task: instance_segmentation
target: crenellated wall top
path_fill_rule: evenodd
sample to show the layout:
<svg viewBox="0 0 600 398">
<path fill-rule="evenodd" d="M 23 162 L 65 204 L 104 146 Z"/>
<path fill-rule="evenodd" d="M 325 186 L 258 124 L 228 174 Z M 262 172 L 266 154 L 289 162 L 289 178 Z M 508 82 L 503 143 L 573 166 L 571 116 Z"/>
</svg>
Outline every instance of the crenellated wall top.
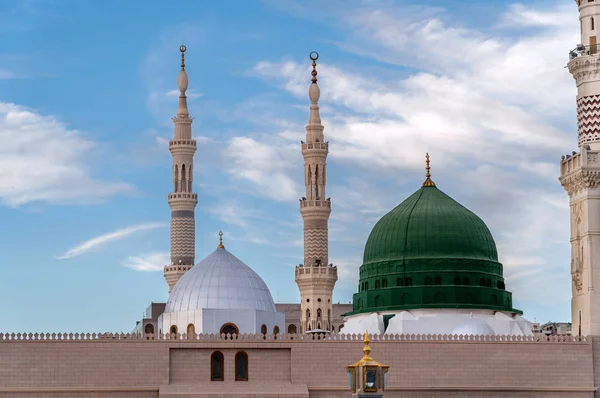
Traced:
<svg viewBox="0 0 600 398">
<path fill-rule="evenodd" d="M 249 342 L 269 344 L 275 342 L 297 343 L 317 341 L 328 342 L 361 341 L 365 338 L 363 334 L 282 334 L 278 335 L 248 334 L 233 335 L 205 334 L 197 334 L 191 337 L 185 334 L 173 335 L 166 334 L 162 335 L 151 334 L 121 333 L 0 333 L 0 343 L 34 341 L 104 341 L 120 341 L 125 342 L 129 341 L 138 342 L 142 341 L 171 342 L 175 341 L 184 343 L 197 341 L 220 342 L 227 344 L 233 344 L 241 342 Z M 413 334 L 384 334 L 382 335 L 368 335 L 372 341 L 425 342 L 478 342 L 501 343 L 527 342 L 534 343 L 588 343 L 589 339 L 583 336 L 575 336 L 561 335 L 555 336 L 537 335 L 527 336 L 505 335 L 446 335 L 439 334 L 435 335 Z"/>
</svg>

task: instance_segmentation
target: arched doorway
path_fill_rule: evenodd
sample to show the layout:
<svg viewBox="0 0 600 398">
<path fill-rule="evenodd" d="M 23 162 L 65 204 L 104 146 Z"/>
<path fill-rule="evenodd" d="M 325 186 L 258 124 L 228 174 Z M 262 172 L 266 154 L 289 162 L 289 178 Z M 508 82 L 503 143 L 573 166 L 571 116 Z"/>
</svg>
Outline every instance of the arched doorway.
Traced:
<svg viewBox="0 0 600 398">
<path fill-rule="evenodd" d="M 178 330 L 176 325 L 172 325 L 170 329 L 170 333 L 172 338 L 177 339 L 178 337 Z"/>
<path fill-rule="evenodd" d="M 295 334 L 297 333 L 297 329 L 296 325 L 292 324 L 288 326 L 288 334 Z"/>
<path fill-rule="evenodd" d="M 148 334 L 154 334 L 154 326 L 151 324 L 147 324 L 145 327 L 145 333 Z"/>
</svg>

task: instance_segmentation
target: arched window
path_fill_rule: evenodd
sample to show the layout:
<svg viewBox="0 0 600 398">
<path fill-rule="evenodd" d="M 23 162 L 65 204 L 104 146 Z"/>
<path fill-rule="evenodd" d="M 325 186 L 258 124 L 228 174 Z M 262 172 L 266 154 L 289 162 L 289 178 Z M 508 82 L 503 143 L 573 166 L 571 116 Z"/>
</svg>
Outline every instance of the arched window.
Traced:
<svg viewBox="0 0 600 398">
<path fill-rule="evenodd" d="M 389 285 L 388 284 L 387 279 L 383 279 L 382 282 L 382 287 L 385 288 Z"/>
<path fill-rule="evenodd" d="M 194 339 L 195 337 L 195 327 L 191 322 L 187 327 L 187 338 L 190 339 Z"/>
<path fill-rule="evenodd" d="M 276 335 L 278 335 L 280 332 L 280 330 L 278 326 L 274 326 L 273 330 L 273 334 Z"/>
<path fill-rule="evenodd" d="M 235 381 L 248 381 L 248 356 L 245 352 L 241 351 L 235 354 Z"/>
<path fill-rule="evenodd" d="M 321 319 L 322 315 L 322 311 L 321 308 L 318 308 L 317 311 L 317 319 Z"/>
<path fill-rule="evenodd" d="M 397 286 L 403 286 L 403 279 L 399 277 L 397 279 Z"/>
<path fill-rule="evenodd" d="M 431 277 L 426 277 L 424 283 L 426 285 L 431 285 L 432 279 L 431 281 Z"/>
<path fill-rule="evenodd" d="M 381 288 L 380 287 L 380 282 L 381 281 L 377 280 L 375 282 L 375 289 Z"/>
<path fill-rule="evenodd" d="M 487 287 L 491 287 L 491 280 L 492 279 L 488 278 L 486 284 Z"/>
<path fill-rule="evenodd" d="M 470 278 L 467 277 L 463 278 L 463 285 L 464 285 L 468 286 L 470 283 L 469 279 Z"/>
<path fill-rule="evenodd" d="M 307 309 L 306 312 L 306 316 L 307 320 L 310 319 L 310 309 Z"/>
<path fill-rule="evenodd" d="M 363 290 L 368 290 L 369 288 L 368 282 L 369 281 L 365 282 L 365 289 Z"/>
<path fill-rule="evenodd" d="M 178 330 L 176 325 L 172 325 L 170 329 L 170 333 L 172 338 L 177 339 L 178 335 Z"/>
<path fill-rule="evenodd" d="M 185 165 L 186 164 L 182 165 L 181 174 L 181 191 L 185 192 L 187 191 L 186 174 L 186 170 Z"/>
<path fill-rule="evenodd" d="M 481 287 L 485 287 L 485 278 L 481 278 L 480 281 L 480 285 Z"/>
<path fill-rule="evenodd" d="M 377 295 L 375 298 L 375 306 L 379 306 L 383 305 L 383 300 L 380 295 Z"/>
<path fill-rule="evenodd" d="M 214 351 L 211 356 L 211 381 L 224 381 L 224 359 L 223 354 L 219 351 Z"/>
<path fill-rule="evenodd" d="M 266 335 L 268 332 L 267 326 L 263 324 L 261 327 L 261 334 Z"/>
<path fill-rule="evenodd" d="M 401 305 L 409 304 L 408 303 L 408 293 L 404 293 L 403 295 L 402 293 L 401 300 Z"/>
<path fill-rule="evenodd" d="M 410 277 L 406 278 L 406 286 L 412 286 L 412 279 L 413 278 Z"/>
<path fill-rule="evenodd" d="M 292 324 L 288 326 L 288 334 L 295 334 L 297 333 L 297 329 L 296 325 Z"/>
<path fill-rule="evenodd" d="M 460 281 L 460 276 L 459 278 L 458 276 L 454 278 L 454 284 L 456 285 L 460 285 L 461 279 Z"/>
<path fill-rule="evenodd" d="M 178 165 L 175 165 L 174 176 L 174 192 L 179 192 L 178 186 L 179 180 L 179 172 Z"/>
<path fill-rule="evenodd" d="M 332 322 L 331 315 L 331 309 L 328 309 L 328 316 L 327 320 L 330 324 Z"/>
<path fill-rule="evenodd" d="M 145 327 L 145 333 L 148 334 L 154 334 L 154 326 L 151 324 L 147 324 Z"/>
<path fill-rule="evenodd" d="M 437 285 L 441 285 L 441 277 L 437 276 L 436 275 L 434 284 Z"/>
<path fill-rule="evenodd" d="M 220 329 L 220 334 L 231 335 L 231 339 L 235 334 L 236 336 L 239 334 L 239 330 L 237 326 L 235 324 L 231 323 L 224 323 Z"/>
<path fill-rule="evenodd" d="M 591 30 L 594 30 L 595 28 L 595 22 L 594 17 L 591 17 Z"/>
</svg>

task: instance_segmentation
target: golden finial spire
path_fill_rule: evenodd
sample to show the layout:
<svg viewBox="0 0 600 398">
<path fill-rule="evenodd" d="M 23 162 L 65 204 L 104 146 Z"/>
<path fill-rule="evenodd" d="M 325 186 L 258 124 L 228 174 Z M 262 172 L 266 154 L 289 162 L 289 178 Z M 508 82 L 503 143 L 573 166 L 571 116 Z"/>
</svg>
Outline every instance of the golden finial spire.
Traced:
<svg viewBox="0 0 600 398">
<path fill-rule="evenodd" d="M 365 346 L 363 350 L 364 355 L 360 362 L 366 361 L 370 361 L 373 359 L 370 357 L 371 349 L 369 346 L 370 341 L 368 331 L 368 329 L 365 334 L 363 342 L 364 342 Z"/>
<path fill-rule="evenodd" d="M 181 55 L 181 70 L 185 70 L 185 57 L 184 53 L 186 52 L 186 46 L 182 44 L 179 49 L 180 49 Z"/>
<path fill-rule="evenodd" d="M 312 64 L 313 69 L 311 73 L 312 77 L 312 84 L 317 83 L 317 74 L 318 74 L 316 70 L 316 61 L 318 60 L 319 56 L 319 54 L 315 51 L 314 51 L 310 53 L 309 58 L 313 61 Z"/>
<path fill-rule="evenodd" d="M 223 233 L 221 230 L 219 233 L 219 244 L 217 248 L 219 249 L 223 249 L 225 248 L 223 244 L 222 237 L 223 237 Z"/>
<path fill-rule="evenodd" d="M 424 187 L 436 187 L 435 183 L 431 180 L 430 167 L 430 158 L 429 153 L 426 153 L 426 179 L 422 185 Z"/>
</svg>

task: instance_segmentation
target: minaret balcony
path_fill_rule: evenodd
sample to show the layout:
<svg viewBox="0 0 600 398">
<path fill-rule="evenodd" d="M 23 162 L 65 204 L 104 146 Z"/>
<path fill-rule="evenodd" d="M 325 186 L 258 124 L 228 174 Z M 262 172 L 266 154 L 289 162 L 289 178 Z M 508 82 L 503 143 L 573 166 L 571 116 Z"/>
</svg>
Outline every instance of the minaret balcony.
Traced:
<svg viewBox="0 0 600 398">
<path fill-rule="evenodd" d="M 175 199 L 190 199 L 197 200 L 197 193 L 186 193 L 183 192 L 179 193 L 171 193 L 168 195 L 168 199 L 170 200 Z"/>
<path fill-rule="evenodd" d="M 323 276 L 327 276 L 329 280 L 329 278 L 337 280 L 337 266 L 331 266 L 333 265 L 325 266 L 309 266 L 299 265 L 295 267 L 295 275 L 296 279 L 306 279 L 318 277 Z"/>
<path fill-rule="evenodd" d="M 328 142 L 316 142 L 304 143 L 303 141 L 302 146 L 302 151 L 309 150 L 320 150 L 328 152 Z"/>
<path fill-rule="evenodd" d="M 314 207 L 320 207 L 324 208 L 331 209 L 331 201 L 329 200 L 314 200 L 300 199 L 300 206 L 301 208 Z"/>
<path fill-rule="evenodd" d="M 569 195 L 573 195 L 585 188 L 596 188 L 600 182 L 600 150 L 594 150 L 590 149 L 589 145 L 583 145 L 580 153 L 572 152 L 572 154 L 562 156 L 560 165 L 561 169 L 561 173 L 559 180 Z"/>
<path fill-rule="evenodd" d="M 191 146 L 196 147 L 197 143 L 196 144 L 196 140 L 192 139 L 188 140 L 184 139 L 181 139 L 177 140 L 170 140 L 169 143 L 169 148 L 173 147 L 174 146 Z"/>
</svg>

